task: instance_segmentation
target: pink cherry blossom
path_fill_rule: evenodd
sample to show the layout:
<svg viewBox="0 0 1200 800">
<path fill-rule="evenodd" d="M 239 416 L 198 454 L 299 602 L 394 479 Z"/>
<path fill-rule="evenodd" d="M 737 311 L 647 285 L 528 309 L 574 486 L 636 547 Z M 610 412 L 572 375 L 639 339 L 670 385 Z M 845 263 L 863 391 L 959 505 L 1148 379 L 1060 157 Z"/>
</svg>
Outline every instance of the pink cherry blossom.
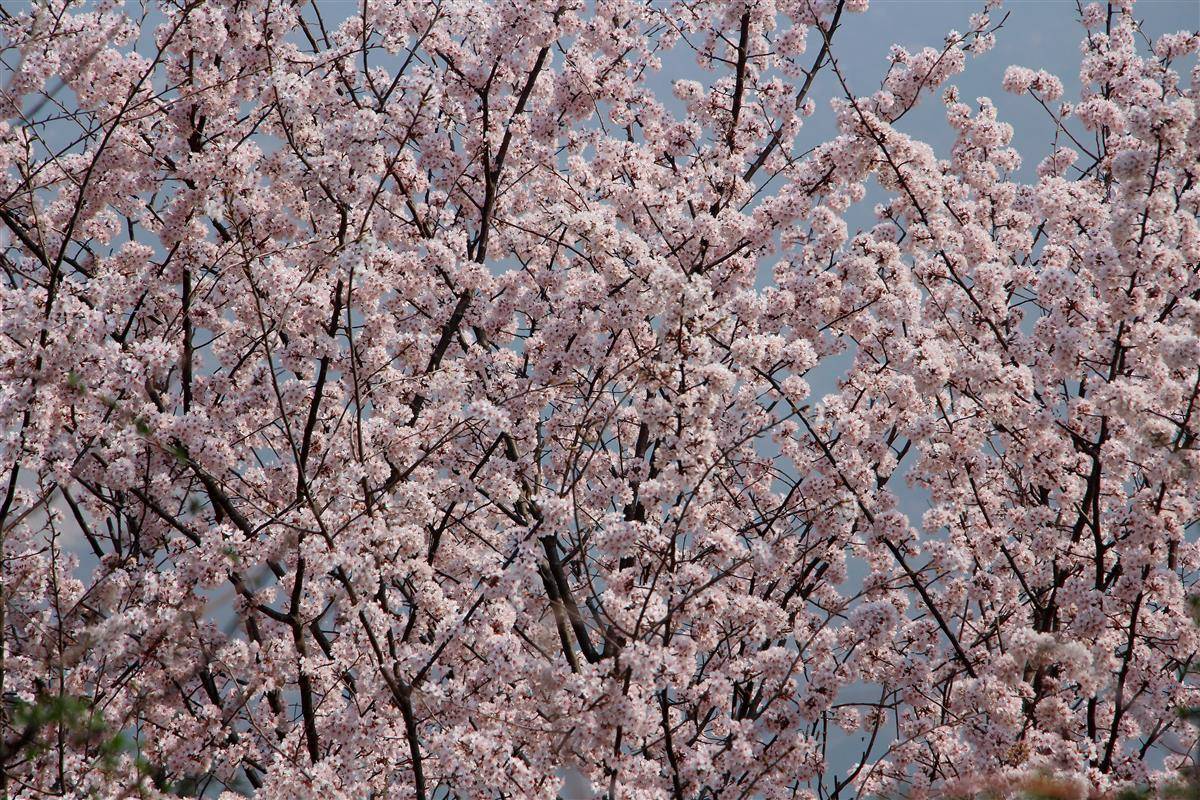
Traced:
<svg viewBox="0 0 1200 800">
<path fill-rule="evenodd" d="M 1196 735 L 1178 713 L 1200 701 L 1190 670 L 1200 643 L 1190 612 L 1200 561 L 1200 187 L 1200 35 L 1141 30 L 1132 2 L 1079 7 L 1079 91 L 1037 66 L 1011 66 L 996 87 L 1045 115 L 1045 151 L 1017 152 L 1013 126 L 989 98 L 963 98 L 952 82 L 1006 33 L 995 1 L 913 50 L 894 46 L 875 85 L 851 85 L 840 31 L 867 0 L 364 1 L 353 5 L 236 0 L 154 4 L 51 0 L 0 18 L 0 215 L 3 279 L 0 283 L 0 795 L 19 797 L 558 797 L 567 778 L 607 798 L 947 796 L 1037 791 L 1106 798 L 1130 787 L 1161 788 L 1193 760 Z M 940 98 L 953 144 L 915 134 L 909 111 Z M 804 125 L 821 113 L 837 127 L 823 139 Z M 666 81 L 666 61 L 694 64 L 686 79 Z M 833 104 L 815 103 L 815 81 L 835 88 Z"/>
</svg>

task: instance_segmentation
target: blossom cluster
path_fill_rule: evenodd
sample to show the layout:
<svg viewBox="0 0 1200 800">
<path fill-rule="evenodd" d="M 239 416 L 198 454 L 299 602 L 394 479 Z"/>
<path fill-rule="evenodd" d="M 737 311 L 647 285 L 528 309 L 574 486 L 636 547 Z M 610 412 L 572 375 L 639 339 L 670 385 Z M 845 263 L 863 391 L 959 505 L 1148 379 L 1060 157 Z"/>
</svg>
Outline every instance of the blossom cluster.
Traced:
<svg viewBox="0 0 1200 800">
<path fill-rule="evenodd" d="M 1194 31 L 1148 37 L 1129 2 L 1081 6 L 1079 97 L 1048 71 L 1012 66 L 997 87 L 1046 112 L 1049 153 L 1021 153 L 994 103 L 962 98 L 952 81 L 1004 33 L 994 1 L 917 52 L 894 47 L 874 93 L 856 95 L 842 67 L 839 31 L 867 0 L 438 0 L 164 2 L 146 15 L 132 3 L 52 0 L 0 18 L 0 563 L 0 794 L 6 796 L 557 797 L 565 776 L 616 798 L 933 796 L 1018 787 L 1046 775 L 1083 797 L 1165 782 L 1195 744 L 1177 712 L 1200 701 L 1188 674 L 1200 644 L 1189 606 L 1200 565 L 1200 77 Z M 942 153 L 909 130 L 909 110 L 941 100 L 954 144 Z M 652 78 L 681 53 L 698 67 L 663 93 Z M 830 113 L 837 133 L 818 142 L 803 125 L 815 113 Z M 867 193 L 882 197 L 867 228 L 857 224 Z M 835 86 L 833 105 L 818 111 L 812 86 Z"/>
</svg>

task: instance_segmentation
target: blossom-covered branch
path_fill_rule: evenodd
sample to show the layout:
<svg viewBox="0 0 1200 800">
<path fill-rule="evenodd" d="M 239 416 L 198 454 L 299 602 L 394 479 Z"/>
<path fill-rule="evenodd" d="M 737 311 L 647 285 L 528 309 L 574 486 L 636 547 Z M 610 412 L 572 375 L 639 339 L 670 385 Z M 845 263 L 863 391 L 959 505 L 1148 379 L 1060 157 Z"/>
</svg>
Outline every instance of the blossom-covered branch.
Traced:
<svg viewBox="0 0 1200 800">
<path fill-rule="evenodd" d="M 1148 37 L 1129 2 L 1079 7 L 1080 97 L 1047 71 L 1012 66 L 1000 86 L 1043 115 L 1051 149 L 1028 175 L 991 100 L 965 103 L 951 81 L 1005 32 L 994 2 L 918 53 L 894 47 L 873 94 L 851 85 L 839 36 L 866 0 L 545 1 L 368 0 L 352 5 L 257 0 L 55 3 L 0 11 L 0 422 L 0 794 L 124 797 L 253 792 L 258 797 L 556 797 L 568 775 L 610 798 L 820 798 L 1004 792 L 1045 774 L 1081 797 L 1161 784 L 1190 759 L 1197 636 L 1188 607 L 1200 560 L 1195 533 L 1200 499 L 1200 130 L 1196 32 Z M 955 143 L 941 154 L 912 132 L 910 110 L 941 98 Z M 694 77 L 657 92 L 665 58 L 695 62 Z M 832 113 L 837 134 L 823 141 L 803 128 L 813 113 Z M 902 510 L 904 491 L 929 501 L 920 519 Z M 835 91 L 831 110 L 817 112 L 815 86 Z"/>
</svg>

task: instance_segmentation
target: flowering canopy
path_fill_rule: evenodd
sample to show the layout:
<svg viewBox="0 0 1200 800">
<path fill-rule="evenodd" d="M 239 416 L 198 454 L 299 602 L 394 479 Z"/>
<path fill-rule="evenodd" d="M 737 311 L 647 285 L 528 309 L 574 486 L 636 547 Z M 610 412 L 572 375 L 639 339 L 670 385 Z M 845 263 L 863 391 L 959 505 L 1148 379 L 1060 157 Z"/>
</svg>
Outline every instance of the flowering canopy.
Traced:
<svg viewBox="0 0 1200 800">
<path fill-rule="evenodd" d="M 840 66 L 837 32 L 866 0 L 437 0 L 368 0 L 339 10 L 281 0 L 171 0 L 156 7 L 42 4 L 2 16 L 0 347 L 3 793 L 112 797 L 255 791 L 260 797 L 554 797 L 569 774 L 611 797 L 844 797 L 1004 788 L 1047 772 L 1081 795 L 1160 781 L 1191 746 L 1176 713 L 1197 696 L 1183 677 L 1198 648 L 1186 603 L 1200 560 L 1191 529 L 1200 507 L 1200 121 L 1200 72 L 1178 76 L 1200 43 L 1194 33 L 1146 37 L 1127 2 L 1081 7 L 1081 96 L 1068 102 L 1055 75 L 1013 66 L 1002 87 L 1044 107 L 1052 147 L 1029 180 L 991 101 L 964 102 L 949 81 L 998 35 L 994 6 L 920 53 L 894 48 L 879 91 L 857 96 Z M 940 99 L 956 142 L 943 154 L 901 130 L 911 108 Z M 803 136 L 816 79 L 841 87 L 834 137 L 819 143 Z M 669 50 L 695 56 L 707 81 L 677 81 L 672 98 L 650 87 Z M 902 512 L 896 489 L 906 480 L 929 504 L 921 519 Z M 870 190 L 884 197 L 866 230 L 846 221 Z M 836 370 L 833 392 L 809 386 Z"/>
</svg>

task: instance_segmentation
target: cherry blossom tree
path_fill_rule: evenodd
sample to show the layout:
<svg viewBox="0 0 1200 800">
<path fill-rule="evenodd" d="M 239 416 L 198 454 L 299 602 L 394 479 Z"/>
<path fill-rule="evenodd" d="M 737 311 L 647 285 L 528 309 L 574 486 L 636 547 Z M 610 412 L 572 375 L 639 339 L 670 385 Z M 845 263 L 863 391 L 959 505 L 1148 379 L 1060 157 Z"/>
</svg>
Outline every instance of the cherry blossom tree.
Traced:
<svg viewBox="0 0 1200 800">
<path fill-rule="evenodd" d="M 1189 673 L 1200 644 L 1187 604 L 1200 566 L 1195 527 L 1200 510 L 1200 78 L 1197 34 L 1144 32 L 1129 1 L 1079 7 L 1080 96 L 1046 71 L 1012 66 L 997 87 L 1044 111 L 1047 150 L 1028 174 L 993 103 L 962 99 L 951 81 L 1005 32 L 993 2 L 917 53 L 893 47 L 877 90 L 849 84 L 837 36 L 867 0 L 365 0 L 351 4 L 256 0 L 54 3 L 0 11 L 0 224 L 4 229 L 0 291 L 1 795 L 111 797 L 251 793 L 264 798 L 556 797 L 569 775 L 609 798 L 837 798 L 1013 792 L 1039 775 L 1078 797 L 1162 784 L 1189 759 L 1195 733 L 1178 715 L 1199 698 Z M 903 124 L 915 106 L 941 102 L 955 143 L 939 154 Z M 653 87 L 665 58 L 685 55 L 696 67 L 669 95 Z M 837 133 L 821 142 L 802 127 L 811 114 L 832 114 Z M 813 102 L 816 83 L 837 88 L 832 108 Z M 901 509 L 903 492 L 924 498 L 924 516 Z"/>
</svg>

